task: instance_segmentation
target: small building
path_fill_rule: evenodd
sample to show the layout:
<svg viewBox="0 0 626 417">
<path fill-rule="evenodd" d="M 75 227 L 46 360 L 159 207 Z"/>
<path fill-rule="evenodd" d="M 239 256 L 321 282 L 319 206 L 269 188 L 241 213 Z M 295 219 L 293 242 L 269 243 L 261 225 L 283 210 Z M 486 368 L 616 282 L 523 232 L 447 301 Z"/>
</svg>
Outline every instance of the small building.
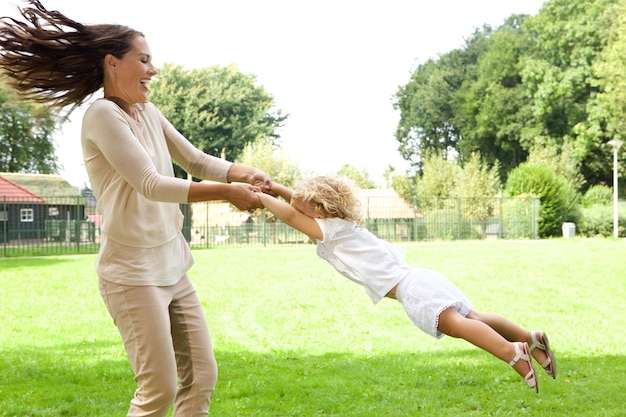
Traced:
<svg viewBox="0 0 626 417">
<path fill-rule="evenodd" d="M 72 237 L 81 232 L 81 222 L 85 220 L 85 198 L 72 186 L 60 176 L 40 174 L 16 173 L 0 173 L 0 240 L 6 241 L 28 239 L 39 239 L 64 240 L 68 237 Z M 74 232 L 74 227 L 78 227 L 78 232 Z"/>
<path fill-rule="evenodd" d="M 361 189 L 359 192 L 359 199 L 361 203 L 363 214 L 367 220 L 366 225 L 369 230 L 381 238 L 392 241 L 410 241 L 424 239 L 426 236 L 426 229 L 423 222 L 423 217 L 417 209 L 403 198 L 393 188 L 382 188 L 378 189 Z"/>
</svg>

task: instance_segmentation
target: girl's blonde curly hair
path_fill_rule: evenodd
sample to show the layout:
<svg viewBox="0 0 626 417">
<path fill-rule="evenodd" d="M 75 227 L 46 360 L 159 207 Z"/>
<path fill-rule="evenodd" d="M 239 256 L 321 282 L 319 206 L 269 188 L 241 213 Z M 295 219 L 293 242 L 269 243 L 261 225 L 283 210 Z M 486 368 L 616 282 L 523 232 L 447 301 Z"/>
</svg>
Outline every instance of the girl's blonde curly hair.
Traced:
<svg viewBox="0 0 626 417">
<path fill-rule="evenodd" d="M 318 176 L 305 181 L 298 185 L 292 194 L 291 201 L 299 202 L 310 205 L 322 218 L 339 218 L 356 222 L 358 226 L 362 226 L 365 222 L 361 210 L 361 203 L 358 197 L 358 188 L 351 180 L 342 177 Z"/>
</svg>

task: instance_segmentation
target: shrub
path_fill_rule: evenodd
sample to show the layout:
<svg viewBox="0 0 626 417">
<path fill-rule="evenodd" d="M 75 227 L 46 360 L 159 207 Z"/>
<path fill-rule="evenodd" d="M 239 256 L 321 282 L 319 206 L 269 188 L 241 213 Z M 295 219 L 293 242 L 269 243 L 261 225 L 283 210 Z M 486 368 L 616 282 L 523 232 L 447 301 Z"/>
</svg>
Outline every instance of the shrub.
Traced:
<svg viewBox="0 0 626 417">
<path fill-rule="evenodd" d="M 513 169 L 510 173 L 506 183 L 505 191 L 509 196 L 528 195 L 533 195 L 540 198 L 539 220 L 539 237 L 560 236 L 562 223 L 566 221 L 575 221 L 577 217 L 576 208 L 577 199 L 575 190 L 572 190 L 565 179 L 557 175 L 554 169 L 542 163 L 530 163 L 526 162 Z"/>
<path fill-rule="evenodd" d="M 586 208 L 590 207 L 594 205 L 608 205 L 612 204 L 613 198 L 613 190 L 609 187 L 605 185 L 592 185 L 587 191 L 582 198 L 582 206 Z"/>
<path fill-rule="evenodd" d="M 578 227 L 580 234 L 589 237 L 609 237 L 613 236 L 613 206 L 605 204 L 595 204 L 581 208 L 581 215 Z M 623 209 L 618 212 L 618 236 L 622 237 L 626 236 L 626 213 Z"/>
<path fill-rule="evenodd" d="M 585 236 L 592 237 L 602 236 L 607 237 L 612 236 L 613 232 L 613 210 L 612 206 L 604 204 L 594 204 L 583 208 L 582 209 L 582 214 L 578 226 L 579 233 Z"/>
</svg>

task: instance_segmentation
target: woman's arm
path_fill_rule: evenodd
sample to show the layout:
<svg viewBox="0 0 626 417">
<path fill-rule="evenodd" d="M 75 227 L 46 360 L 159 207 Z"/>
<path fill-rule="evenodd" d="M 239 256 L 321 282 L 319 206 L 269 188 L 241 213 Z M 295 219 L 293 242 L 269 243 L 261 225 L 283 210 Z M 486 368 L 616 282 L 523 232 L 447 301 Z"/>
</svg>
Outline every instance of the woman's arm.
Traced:
<svg viewBox="0 0 626 417">
<path fill-rule="evenodd" d="M 302 213 L 287 203 L 267 194 L 262 193 L 258 193 L 259 198 L 265 207 L 283 222 L 307 235 L 314 243 L 318 240 L 323 240 L 323 234 L 319 225 L 315 219 Z M 280 192 L 285 192 L 290 197 L 292 193 L 286 191 L 286 187 L 280 185 Z M 272 183 L 272 190 L 278 194 L 279 189 L 275 189 L 276 183 Z"/>
<path fill-rule="evenodd" d="M 212 200 L 227 200 L 240 210 L 248 210 L 252 208 L 262 208 L 263 206 L 258 196 L 259 187 L 240 183 L 234 184 L 222 183 L 190 182 L 188 196 L 188 203 Z"/>
<path fill-rule="evenodd" d="M 227 181 L 236 183 L 204 183 L 192 182 L 189 189 L 188 202 L 196 202 L 210 200 L 228 200 L 240 210 L 247 210 L 253 208 L 264 208 L 256 192 L 269 192 L 271 180 L 269 176 L 263 171 L 256 168 L 237 164 L 232 164 L 228 170 Z"/>
</svg>

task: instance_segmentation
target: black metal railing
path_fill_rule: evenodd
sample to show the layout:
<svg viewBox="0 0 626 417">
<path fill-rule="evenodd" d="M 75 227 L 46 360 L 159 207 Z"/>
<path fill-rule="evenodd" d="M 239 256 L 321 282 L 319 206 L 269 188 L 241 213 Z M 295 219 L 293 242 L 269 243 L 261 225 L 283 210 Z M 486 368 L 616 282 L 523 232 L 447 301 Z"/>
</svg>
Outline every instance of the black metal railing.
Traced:
<svg viewBox="0 0 626 417">
<path fill-rule="evenodd" d="M 366 227 L 379 237 L 392 242 L 405 242 L 443 240 L 498 239 L 536 239 L 538 235 L 539 199 L 530 197 L 502 198 L 468 197 L 415 197 L 410 201 L 395 197 L 369 197 L 361 199 L 366 217 Z M 64 197 L 10 198 L 0 196 L 0 257 L 87 253 L 96 253 L 99 247 L 101 217 L 95 213 L 94 203 L 82 197 Z M 227 202 L 210 202 L 181 204 L 181 209 L 185 215 L 183 232 L 193 249 L 222 246 L 258 246 L 311 244 L 305 235 L 277 220 L 266 210 L 258 210 L 252 213 L 239 211 Z"/>
</svg>

